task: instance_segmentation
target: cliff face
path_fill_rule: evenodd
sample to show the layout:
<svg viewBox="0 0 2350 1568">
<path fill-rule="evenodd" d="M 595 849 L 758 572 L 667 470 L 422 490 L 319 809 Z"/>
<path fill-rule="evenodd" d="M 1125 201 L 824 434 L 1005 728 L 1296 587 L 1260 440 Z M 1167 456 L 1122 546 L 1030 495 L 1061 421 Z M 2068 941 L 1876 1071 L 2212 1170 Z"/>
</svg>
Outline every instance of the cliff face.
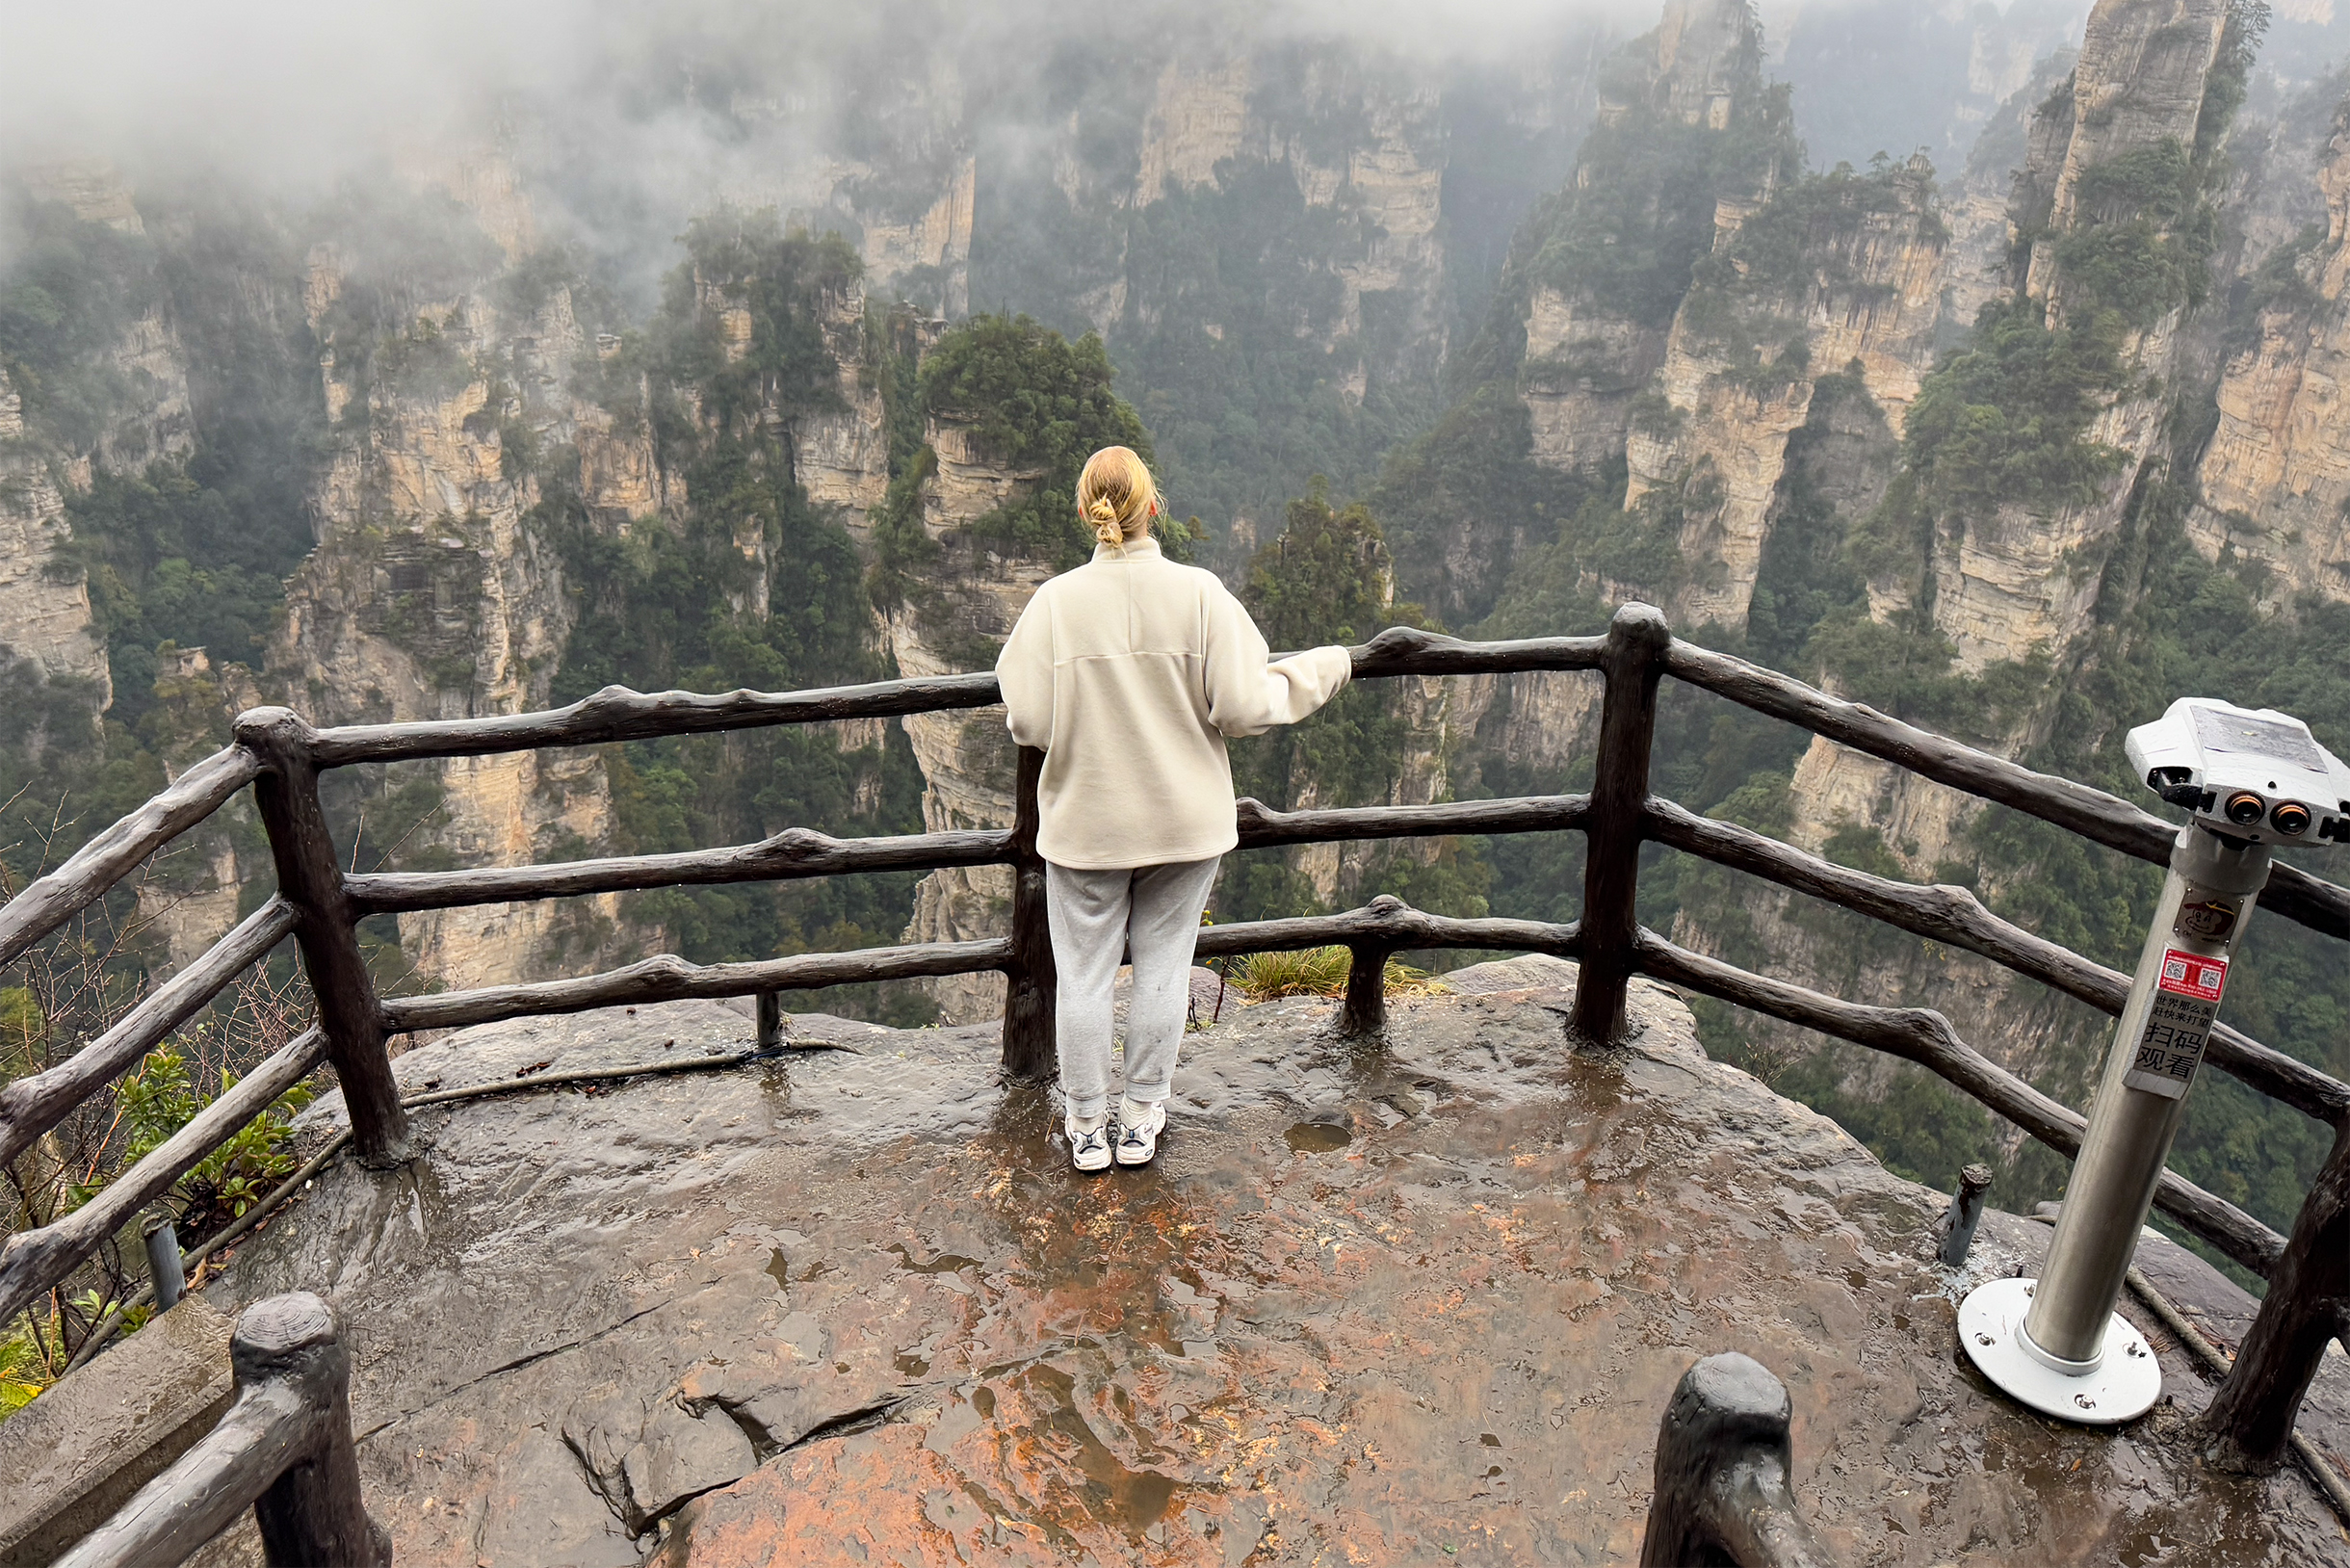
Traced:
<svg viewBox="0 0 2350 1568">
<path fill-rule="evenodd" d="M 519 712 L 546 706 L 572 621 L 572 597 L 561 555 L 535 522 L 540 487 L 518 449 L 544 441 L 577 444 L 587 506 L 609 518 L 637 519 L 658 510 L 663 485 L 642 435 L 619 436 L 608 412 L 576 406 L 562 384 L 587 349 L 563 287 L 530 313 L 502 313 L 481 293 L 420 303 L 408 320 L 379 338 L 335 317 L 345 279 L 334 253 L 315 254 L 307 292 L 336 440 L 318 500 L 319 547 L 289 584 L 284 616 L 269 656 L 269 679 L 314 722 L 394 721 Z M 612 826 L 603 763 L 590 751 L 518 752 L 417 765 L 435 778 L 440 810 L 408 847 L 471 866 L 548 859 L 561 841 L 602 845 Z M 455 985 L 500 983 L 542 973 L 548 952 L 616 915 L 609 897 L 571 904 L 536 903 L 402 916 L 402 945 L 418 971 Z"/>
<path fill-rule="evenodd" d="M 1342 292 L 1330 336 L 1359 339 L 1365 331 L 1364 296 L 1385 297 L 1394 315 L 1382 326 L 1431 366 L 1443 351 L 1442 291 L 1447 280 L 1440 221 L 1448 142 L 1439 82 L 1370 65 L 1340 50 L 1303 55 L 1250 54 L 1214 62 L 1169 61 L 1158 77 L 1142 126 L 1134 183 L 1123 203 L 1136 212 L 1171 196 L 1216 187 L 1222 167 L 1237 161 L 1287 171 L 1308 207 L 1336 213 L 1361 240 L 1322 259 Z M 1141 300 L 1126 277 L 1102 296 L 1096 327 L 1113 330 L 1129 299 Z M 1155 269 L 1153 256 L 1129 252 L 1124 272 Z M 1359 374 L 1345 390 L 1358 401 L 1365 390 Z"/>
<path fill-rule="evenodd" d="M 0 371 L 0 646 L 9 660 L 30 660 L 47 679 L 88 683 L 93 714 L 112 703 L 111 678 L 105 645 L 93 627 L 87 583 L 80 576 L 58 573 L 52 564 L 69 536 L 64 496 L 48 459 L 27 442 L 20 396 Z"/>
<path fill-rule="evenodd" d="M 1743 211 L 1767 195 L 1778 169 L 1767 162 L 1745 179 L 1732 173 L 1719 203 L 1671 191 L 1643 161 L 1656 144 L 1672 144 L 1679 128 L 1727 134 L 1742 111 L 1750 119 L 1764 93 L 1760 74 L 1761 30 L 1746 7 L 1732 0 L 1669 0 L 1658 30 L 1630 49 L 1604 89 L 1595 132 L 1570 183 L 1521 247 L 1540 246 L 1519 262 L 1527 274 L 1524 310 L 1515 324 L 1524 340 L 1516 391 L 1530 412 L 1534 460 L 1562 472 L 1594 473 L 1624 455 L 1637 399 L 1668 357 L 1670 309 L 1659 314 L 1650 297 L 1658 285 L 1674 290 L 1672 274 L 1691 261 L 1674 244 L 1691 217 L 1727 234 Z M 1658 248 L 1653 263 L 1663 278 L 1609 279 L 1605 249 L 1644 240 Z"/>
<path fill-rule="evenodd" d="M 2092 12 L 2074 74 L 2043 98 L 2014 150 L 2022 155 L 2001 248 L 2022 264 L 1999 278 L 1984 215 L 1970 216 L 1951 291 L 1994 304 L 1988 328 L 1955 344 L 1967 356 L 1943 375 L 1935 418 L 1910 427 L 1894 497 L 1845 510 L 1876 531 L 1867 584 L 1868 613 L 1879 623 L 1928 629 L 1945 642 L 1962 676 L 2044 660 L 2047 671 L 2019 705 L 1938 720 L 2015 754 L 2046 741 L 2067 685 L 2143 587 L 2126 553 L 2148 529 L 2178 457 L 2173 445 L 2206 371 L 2218 312 L 2196 313 L 2201 299 L 2224 297 L 2232 250 L 2192 250 L 2182 235 L 2222 232 L 2210 202 L 2229 198 L 2207 172 L 2217 141 L 2206 103 L 2229 17 L 2225 4 L 2104 0 Z M 1946 1010 L 1963 1033 L 2016 1068 L 2060 1085 L 2102 1043 L 2104 1023 L 1983 964 L 1883 945 L 1772 893 L 1747 897 L 1744 916 L 1774 969 L 1841 994 L 1907 998 Z M 1964 866 L 1995 902 L 2042 869 L 1984 862 L 1971 832 L 1981 802 L 1815 739 L 1792 771 L 1787 837 L 1818 852 L 1854 830 L 1904 875 L 1936 880 Z M 2048 365 L 2079 376 L 2059 422 L 1998 450 L 2043 465 L 2035 486 L 1960 496 L 1974 472 L 1947 459 L 1960 419 L 2005 421 L 2045 389 Z M 2203 462 L 2224 477 L 2252 471 L 2250 457 L 2275 439 L 2232 443 L 2226 429 L 2230 404 L 2251 414 L 2257 379 L 2276 384 L 2281 354 L 2264 344 L 2233 360 L 2221 393 L 2222 426 Z M 1842 1090 L 1866 1099 L 1889 1092 L 1881 1071 L 1844 1061 Z M 1989 144 L 1969 170 L 1965 199 L 1978 207 L 1998 156 Z M 1689 939 L 1710 943 L 1737 921 L 1683 916 Z M 1793 1060 L 1811 1048 L 1765 1029 L 1766 1051 Z M 2207 257 L 2219 278 L 2201 291 L 2184 279 Z M 2225 529 L 2210 507 L 2194 517 Z M 1866 682 L 1871 670 L 1830 674 Z"/>
<path fill-rule="evenodd" d="M 65 494 L 89 488 L 94 467 L 126 472 L 153 460 L 184 457 L 194 442 L 186 360 L 177 333 L 150 289 L 126 301 L 125 319 L 110 342 L 98 348 L 91 377 L 112 392 L 105 412 L 75 441 L 60 431 L 27 428 L 22 393 L 0 367 L 0 640 L 1 658 L 31 660 L 48 679 L 87 684 L 93 716 L 113 704 L 111 666 L 83 574 L 59 558 L 70 537 Z M 27 198 L 63 205 L 78 220 L 133 239 L 144 239 L 146 228 L 126 182 L 105 164 L 87 161 L 35 166 L 16 170 Z"/>
<path fill-rule="evenodd" d="M 2229 550 L 2262 561 L 2276 572 L 2273 596 L 2285 602 L 2308 592 L 2337 600 L 2350 598 L 2350 443 L 2345 443 L 2344 378 L 2350 375 L 2350 303 L 2343 287 L 2350 278 L 2350 134 L 2337 134 L 2317 176 L 2327 200 L 2327 227 L 2314 245 L 2289 245 L 2270 257 L 2251 344 L 2227 362 L 2217 392 L 2218 422 L 2197 471 L 2203 504 L 2189 515 L 2189 537 L 2207 558 Z"/>
<path fill-rule="evenodd" d="M 1628 510 L 1672 497 L 1681 515 L 1677 546 L 1686 578 L 1671 609 L 1684 624 L 1744 623 L 1785 474 L 1789 437 L 1807 423 L 1819 376 L 1832 373 L 1856 380 L 1896 431 L 1927 365 L 1941 306 L 1945 231 L 1933 209 L 1931 169 L 1920 160 L 1880 178 L 1830 176 L 1785 191 L 1750 218 L 1730 209 L 1719 218 L 1722 236 L 1678 312 L 1656 389 L 1664 404 L 1628 441 Z"/>
</svg>

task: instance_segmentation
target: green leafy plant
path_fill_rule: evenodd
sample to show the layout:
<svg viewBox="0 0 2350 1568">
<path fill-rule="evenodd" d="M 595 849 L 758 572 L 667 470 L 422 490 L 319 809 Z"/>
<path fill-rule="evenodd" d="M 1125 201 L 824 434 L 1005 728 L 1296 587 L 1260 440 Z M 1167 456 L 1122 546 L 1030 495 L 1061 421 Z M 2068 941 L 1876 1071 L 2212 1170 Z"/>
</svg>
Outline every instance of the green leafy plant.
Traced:
<svg viewBox="0 0 2350 1568">
<path fill-rule="evenodd" d="M 31 1319 L 20 1319 L 11 1333 L 0 1339 L 0 1422 L 31 1402 L 55 1382 L 56 1373 L 36 1339 Z"/>
<path fill-rule="evenodd" d="M 307 1085 L 293 1086 L 179 1180 L 168 1199 L 179 1212 L 191 1236 L 241 1216 L 297 1166 L 291 1118 L 315 1097 Z M 126 1163 L 135 1161 L 169 1139 L 219 1096 L 197 1093 L 186 1057 L 168 1048 L 151 1053 L 118 1087 L 118 1105 L 127 1137 Z M 71 1200 L 75 1208 L 94 1196 L 104 1184 L 75 1189 Z M 226 1093 L 237 1082 L 235 1075 L 224 1075 L 220 1092 Z"/>
</svg>

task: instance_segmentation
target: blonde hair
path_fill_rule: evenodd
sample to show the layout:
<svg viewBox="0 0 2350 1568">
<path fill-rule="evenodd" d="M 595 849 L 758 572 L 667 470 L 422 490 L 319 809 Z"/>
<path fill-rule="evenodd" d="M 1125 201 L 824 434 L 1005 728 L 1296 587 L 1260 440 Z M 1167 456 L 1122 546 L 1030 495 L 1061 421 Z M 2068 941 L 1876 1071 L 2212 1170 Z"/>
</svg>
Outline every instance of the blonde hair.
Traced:
<svg viewBox="0 0 2350 1568">
<path fill-rule="evenodd" d="M 1146 536 L 1158 507 L 1159 494 L 1153 475 L 1141 457 L 1127 446 L 1110 446 L 1095 452 L 1084 465 L 1077 483 L 1076 500 L 1081 516 L 1102 544 L 1117 547 Z"/>
</svg>

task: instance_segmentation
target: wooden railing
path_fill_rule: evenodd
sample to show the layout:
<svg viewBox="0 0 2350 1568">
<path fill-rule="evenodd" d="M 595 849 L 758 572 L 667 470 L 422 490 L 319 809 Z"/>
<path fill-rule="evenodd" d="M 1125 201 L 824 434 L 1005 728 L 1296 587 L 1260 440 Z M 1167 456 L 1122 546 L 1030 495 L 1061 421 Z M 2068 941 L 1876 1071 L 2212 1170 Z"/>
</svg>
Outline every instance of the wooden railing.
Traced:
<svg viewBox="0 0 2350 1568">
<path fill-rule="evenodd" d="M 337 1071 L 360 1161 L 379 1167 L 406 1160 L 414 1146 L 384 1047 L 391 1033 L 687 997 L 757 997 L 770 1025 L 780 991 L 995 971 L 1008 980 L 1001 1050 L 1008 1073 L 1038 1077 L 1051 1069 L 1055 981 L 1035 830 L 1040 752 L 1022 750 L 1010 828 L 842 841 L 797 827 L 752 846 L 509 868 L 355 875 L 342 871 L 317 791 L 326 768 L 989 706 L 1001 698 L 992 675 L 967 674 L 795 693 L 644 694 L 613 688 L 561 711 L 477 719 L 314 729 L 287 709 L 258 709 L 237 719 L 235 742 L 0 908 L 0 964 L 11 963 L 166 844 L 251 784 L 276 864 L 277 895 L 73 1058 L 0 1089 L 0 1163 L 12 1158 L 131 1065 L 288 934 L 298 942 L 318 1006 L 318 1025 L 269 1058 L 183 1130 L 66 1217 L 11 1237 L 0 1253 L 0 1323 L 11 1320 L 322 1058 Z M 1967 1045 L 1938 1011 L 1847 1002 L 1688 951 L 1638 924 L 1635 903 L 1642 845 L 1657 842 L 1983 957 L 2112 1014 L 2121 1010 L 2128 980 L 1992 914 L 1965 888 L 1919 886 L 1867 875 L 1650 795 L 1648 780 L 1659 682 L 1668 675 L 1953 788 L 2011 807 L 2143 860 L 2165 862 L 2176 828 L 2124 800 L 1976 750 L 1737 659 L 1674 640 L 1656 609 L 1626 605 L 1604 635 L 1479 643 L 1396 628 L 1352 650 L 1356 678 L 1589 669 L 1603 677 L 1604 702 L 1591 795 L 1280 813 L 1242 799 L 1237 817 L 1241 848 L 1436 835 L 1580 830 L 1588 834 L 1583 916 L 1577 924 L 1437 917 L 1384 897 L 1346 914 L 1209 927 L 1200 936 L 1202 957 L 1343 945 L 1353 954 L 1342 1026 L 1371 1033 L 1384 1024 L 1384 959 L 1398 949 L 1458 948 L 1549 953 L 1580 960 L 1573 1031 L 1593 1045 L 1618 1037 L 1630 980 L 1646 976 L 1919 1063 L 2061 1154 L 2076 1153 L 2085 1119 Z M 1003 864 L 1015 874 L 1009 930 L 1002 937 L 702 965 L 666 954 L 599 975 L 409 997 L 379 998 L 362 960 L 353 927 L 367 915 L 651 888 Z M 2350 1238 L 2350 1085 L 2230 1029 L 2217 1030 L 2206 1059 L 2254 1088 L 2337 1129 L 2334 1148 L 2289 1239 L 2173 1172 L 2163 1174 L 2156 1205 L 2272 1287 L 2221 1401 L 2223 1450 L 2257 1464 L 2275 1462 L 2327 1337 L 2343 1333 Z M 2280 916 L 2350 940 L 2350 891 L 2279 864 L 2259 902 Z"/>
<path fill-rule="evenodd" d="M 213 1427 L 106 1521 L 58 1559 L 54 1568 L 117 1568 L 183 1562 L 250 1508 L 272 1568 L 390 1568 L 392 1554 L 387 1534 L 365 1511 L 348 1401 L 350 1354 L 333 1310 L 313 1294 L 295 1293 L 260 1300 L 240 1315 L 229 1343 L 234 1396 Z"/>
</svg>

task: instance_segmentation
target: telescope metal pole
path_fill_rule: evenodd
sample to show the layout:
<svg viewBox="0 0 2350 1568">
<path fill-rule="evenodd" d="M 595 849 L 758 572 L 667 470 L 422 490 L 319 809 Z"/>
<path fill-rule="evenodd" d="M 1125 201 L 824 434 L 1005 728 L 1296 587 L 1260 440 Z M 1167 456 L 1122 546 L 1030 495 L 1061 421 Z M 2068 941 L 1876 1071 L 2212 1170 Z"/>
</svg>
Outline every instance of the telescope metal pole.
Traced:
<svg viewBox="0 0 2350 1568">
<path fill-rule="evenodd" d="M 2224 991 L 2230 954 L 2252 901 L 2269 876 L 2269 850 L 2192 823 L 2181 829 L 2127 1004 L 2117 1024 L 2043 1272 L 2037 1280 L 1995 1280 L 1970 1293 L 1959 1313 L 1962 1343 L 1982 1372 L 2006 1392 L 2046 1414 L 2083 1424 L 2105 1424 L 2133 1419 L 2159 1398 L 2162 1377 L 2151 1345 L 2114 1311 Z"/>
</svg>

